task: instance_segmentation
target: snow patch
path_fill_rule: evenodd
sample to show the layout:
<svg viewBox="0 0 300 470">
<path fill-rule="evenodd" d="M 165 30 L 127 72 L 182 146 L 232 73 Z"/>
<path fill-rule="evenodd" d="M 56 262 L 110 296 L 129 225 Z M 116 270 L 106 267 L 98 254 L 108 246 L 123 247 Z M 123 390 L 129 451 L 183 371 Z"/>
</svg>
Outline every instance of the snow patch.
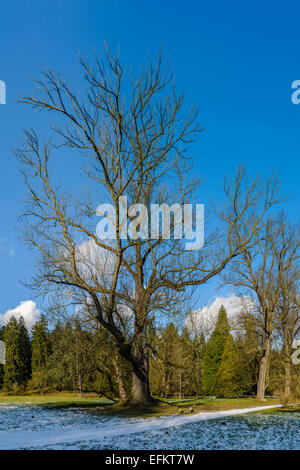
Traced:
<svg viewBox="0 0 300 470">
<path fill-rule="evenodd" d="M 201 421 L 216 420 L 258 411 L 281 407 L 281 405 L 266 406 L 210 412 L 202 412 L 191 415 L 184 415 L 146 419 L 127 419 L 104 417 L 92 413 L 88 414 L 75 410 L 49 410 L 31 406 L 27 407 L 17 406 L 0 406 L 0 421 L 6 423 L 2 418 L 5 414 L 9 429 L 4 429 L 0 425 L 0 449 L 6 449 L 59 448 L 76 444 L 76 448 L 86 442 L 93 442 L 100 446 L 102 441 L 105 445 L 116 437 L 127 436 L 135 434 L 139 436 L 143 433 L 154 433 L 169 428 L 177 428 L 181 426 L 190 425 Z M 16 425 L 12 425 L 15 421 L 16 415 L 22 415 L 22 419 L 18 416 L 17 422 L 22 423 L 22 429 Z M 10 413 L 17 414 L 9 419 Z"/>
</svg>

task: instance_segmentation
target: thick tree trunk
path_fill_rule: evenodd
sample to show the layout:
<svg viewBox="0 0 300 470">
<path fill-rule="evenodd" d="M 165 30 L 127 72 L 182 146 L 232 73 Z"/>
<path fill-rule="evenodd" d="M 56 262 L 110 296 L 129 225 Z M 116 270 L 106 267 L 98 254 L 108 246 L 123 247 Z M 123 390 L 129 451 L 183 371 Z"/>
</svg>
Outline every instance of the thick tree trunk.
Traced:
<svg viewBox="0 0 300 470">
<path fill-rule="evenodd" d="M 137 260 L 138 281 L 136 285 L 135 298 L 136 302 L 135 315 L 135 341 L 131 352 L 133 360 L 132 363 L 133 368 L 132 379 L 132 386 L 130 395 L 126 402 L 135 405 L 151 405 L 155 401 L 151 395 L 149 381 L 149 347 L 147 337 L 147 306 L 149 301 L 145 297 L 143 274 L 143 266 L 140 247 L 138 246 L 136 250 Z"/>
<path fill-rule="evenodd" d="M 133 405 L 141 404 L 145 405 L 149 405 L 155 401 L 152 397 L 150 392 L 149 379 L 149 353 L 145 345 L 144 349 L 141 345 L 137 348 L 135 346 L 135 353 L 131 352 L 124 348 L 120 348 L 120 353 L 122 357 L 129 361 L 132 365 L 133 370 L 132 375 L 132 383 L 131 390 L 130 394 L 125 401 L 126 404 Z"/>
<path fill-rule="evenodd" d="M 145 343 L 145 338 L 142 338 L 142 342 L 141 340 L 139 346 L 136 351 L 136 366 L 133 367 L 132 382 L 132 386 L 130 396 L 128 401 L 133 404 L 139 404 L 148 405 L 154 402 L 150 392 L 149 377 L 149 352 L 147 347 Z"/>
<path fill-rule="evenodd" d="M 149 405 L 155 401 L 152 397 L 150 392 L 149 377 L 149 351 L 147 343 L 145 331 L 141 331 L 137 336 L 136 341 L 133 352 L 134 356 L 133 366 L 132 381 L 132 386 L 130 395 L 126 401 L 127 403 L 135 405 L 141 404 L 144 405 Z"/>
<path fill-rule="evenodd" d="M 264 346 L 264 350 L 263 355 L 260 362 L 260 366 L 258 382 L 257 391 L 257 399 L 264 401 L 265 401 L 265 395 L 266 383 L 268 368 L 270 352 L 270 337 L 268 336 L 265 341 Z"/>
<path fill-rule="evenodd" d="M 151 397 L 149 382 L 149 347 L 147 337 L 147 307 L 149 300 L 145 299 L 145 294 L 143 276 L 143 265 L 139 246 L 136 250 L 138 263 L 137 262 L 138 281 L 136 285 L 135 298 L 135 306 L 134 343 L 129 349 L 124 346 L 120 348 L 120 354 L 131 362 L 133 371 L 132 374 L 132 383 L 131 392 L 126 401 L 126 404 L 133 405 L 151 405 L 156 401 Z"/>
<path fill-rule="evenodd" d="M 128 402 L 135 404 L 141 404 L 146 405 L 150 404 L 154 402 L 154 400 L 151 395 L 150 390 L 148 377 L 146 375 L 142 377 L 139 372 L 138 374 L 133 370 L 132 379 L 132 384 L 131 393 Z"/>
</svg>

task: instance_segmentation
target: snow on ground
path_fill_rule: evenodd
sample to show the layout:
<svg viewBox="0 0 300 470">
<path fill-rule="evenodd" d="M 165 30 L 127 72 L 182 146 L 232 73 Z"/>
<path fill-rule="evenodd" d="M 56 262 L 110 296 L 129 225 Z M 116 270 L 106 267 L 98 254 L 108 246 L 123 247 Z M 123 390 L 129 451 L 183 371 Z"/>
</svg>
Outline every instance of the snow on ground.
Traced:
<svg viewBox="0 0 300 470">
<path fill-rule="evenodd" d="M 121 439 L 115 438 L 101 444 L 94 442 L 88 444 L 94 449 L 142 449 L 157 450 L 161 449 L 182 450 L 212 450 L 216 449 L 237 450 L 291 450 L 300 449 L 299 429 L 300 419 L 300 413 L 297 417 L 256 414 L 252 415 L 236 416 L 219 420 L 218 419 L 195 422 L 178 427 L 158 430 L 140 434 L 132 434 L 128 436 L 122 436 Z M 86 445 L 82 444 L 80 449 L 89 449 Z"/>
<path fill-rule="evenodd" d="M 254 415 L 242 416 L 249 412 L 262 410 L 281 406 L 269 406 L 214 412 L 147 419 L 123 418 L 104 416 L 98 413 L 83 411 L 77 409 L 55 410 L 40 407 L 11 405 L 0 405 L 0 449 L 165 449 L 288 449 L 300 449 L 299 436 L 300 413 L 296 413 L 280 415 Z"/>
</svg>

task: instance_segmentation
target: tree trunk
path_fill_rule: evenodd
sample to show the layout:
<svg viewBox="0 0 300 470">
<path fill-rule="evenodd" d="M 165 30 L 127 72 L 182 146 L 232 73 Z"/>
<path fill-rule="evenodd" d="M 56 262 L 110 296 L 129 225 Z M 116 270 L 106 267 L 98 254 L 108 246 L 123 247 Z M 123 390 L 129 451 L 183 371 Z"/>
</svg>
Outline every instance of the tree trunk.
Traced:
<svg viewBox="0 0 300 470">
<path fill-rule="evenodd" d="M 146 405 L 153 404 L 154 400 L 151 395 L 150 391 L 149 380 L 149 353 L 147 349 L 143 349 L 139 348 L 134 354 L 128 351 L 127 348 L 120 347 L 120 355 L 131 363 L 133 368 L 132 377 L 132 383 L 131 390 L 130 394 L 125 401 L 126 404 L 133 405 L 141 404 Z"/>
<path fill-rule="evenodd" d="M 260 362 L 260 366 L 258 382 L 257 391 L 257 399 L 262 400 L 260 401 L 265 401 L 265 392 L 268 367 L 270 352 L 270 336 L 268 335 L 265 341 L 264 346 L 264 350 L 263 355 Z"/>
<path fill-rule="evenodd" d="M 124 402 L 126 400 L 127 396 L 124 386 L 121 371 L 118 364 L 117 359 L 114 362 L 116 374 L 116 381 L 118 386 L 119 398 L 121 402 Z"/>
<path fill-rule="evenodd" d="M 181 400 L 182 396 L 182 374 L 180 369 L 179 374 L 179 397 Z"/>
<path fill-rule="evenodd" d="M 285 362 L 285 396 L 289 397 L 291 393 L 291 363 L 289 357 Z"/>
<path fill-rule="evenodd" d="M 164 363 L 163 365 L 162 382 L 162 395 L 165 399 L 167 397 L 166 390 L 166 372 L 165 367 L 166 367 Z"/>
<path fill-rule="evenodd" d="M 81 374 L 79 374 L 78 379 L 78 384 L 79 396 L 81 397 L 83 396 L 82 387 L 82 379 Z"/>
<path fill-rule="evenodd" d="M 148 378 L 145 374 L 142 378 L 139 372 L 133 371 L 132 378 L 132 384 L 131 393 L 128 401 L 133 404 L 141 404 L 146 405 L 150 404 L 154 402 L 154 400 L 151 395 L 150 390 Z"/>
<path fill-rule="evenodd" d="M 142 259 L 141 258 L 140 247 L 137 247 L 137 260 L 138 258 L 137 270 L 139 274 L 139 281 L 136 286 L 136 302 L 134 332 L 134 343 L 130 349 L 122 347 L 120 349 L 120 354 L 131 362 L 133 371 L 132 374 L 132 385 L 130 394 L 126 401 L 126 404 L 135 405 L 149 405 L 156 401 L 152 397 L 150 392 L 149 377 L 149 347 L 147 337 L 147 306 L 148 302 L 145 298 L 145 294 L 143 284 Z"/>
<path fill-rule="evenodd" d="M 130 395 L 126 401 L 127 403 L 135 405 L 138 404 L 148 405 L 153 403 L 155 401 L 152 397 L 150 392 L 149 379 L 149 350 L 147 345 L 146 336 L 146 332 L 141 332 L 137 335 L 136 342 L 134 348 L 134 357 L 132 379 L 132 386 Z"/>
<path fill-rule="evenodd" d="M 285 377 L 285 391 L 284 393 L 286 397 L 289 397 L 291 392 L 291 352 L 289 343 L 288 332 L 287 326 L 285 324 L 284 333 L 284 357 Z"/>
</svg>

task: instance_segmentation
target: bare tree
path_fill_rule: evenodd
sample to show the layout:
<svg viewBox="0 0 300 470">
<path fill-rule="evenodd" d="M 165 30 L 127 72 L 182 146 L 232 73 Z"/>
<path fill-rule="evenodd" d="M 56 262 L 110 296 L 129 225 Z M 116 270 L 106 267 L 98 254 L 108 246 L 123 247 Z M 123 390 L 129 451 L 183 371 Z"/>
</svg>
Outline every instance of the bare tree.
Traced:
<svg viewBox="0 0 300 470">
<path fill-rule="evenodd" d="M 43 72 L 37 83 L 37 96 L 24 96 L 20 101 L 32 105 L 35 109 L 48 111 L 55 114 L 54 135 L 59 137 L 59 144 L 82 154 L 87 166 L 81 182 L 89 181 L 94 190 L 89 194 L 64 194 L 65 180 L 59 187 L 48 165 L 61 150 L 53 141 L 41 142 L 34 130 L 26 131 L 23 143 L 17 151 L 25 181 L 29 190 L 29 198 L 23 221 L 26 241 L 40 252 L 36 274 L 31 285 L 44 295 L 54 292 L 56 296 L 71 295 L 74 303 L 84 304 L 90 316 L 98 322 L 113 335 L 121 356 L 131 362 L 133 370 L 132 391 L 128 401 L 132 403 L 150 403 L 152 399 L 149 388 L 149 346 L 146 332 L 158 315 L 179 313 L 184 301 L 192 295 L 195 288 L 221 272 L 229 262 L 251 246 L 267 211 L 277 202 L 279 185 L 276 179 L 247 181 L 245 171 L 240 167 L 233 183 L 234 214 L 229 206 L 225 212 L 229 216 L 215 234 L 206 236 L 206 244 L 202 250 L 189 251 L 185 249 L 185 238 L 174 238 L 176 213 L 171 216 L 171 236 L 166 240 L 161 233 L 154 239 L 142 235 L 140 218 L 127 212 L 126 222 L 134 224 L 136 236 L 123 235 L 120 199 L 126 195 L 130 204 L 142 204 L 148 208 L 153 203 L 193 203 L 198 183 L 190 171 L 189 144 L 197 138 L 200 131 L 197 109 L 184 114 L 184 95 L 176 95 L 172 76 L 160 57 L 146 66 L 136 78 L 126 72 L 119 59 L 107 53 L 106 60 L 96 58 L 93 66 L 86 60 L 80 60 L 87 84 L 87 94 L 82 98 L 63 79 L 50 71 Z M 95 230 L 96 197 L 113 205 L 115 212 L 115 239 L 107 240 L 97 237 Z M 124 316 L 132 318 L 131 329 L 123 329 Z M 242 226 L 247 218 L 247 230 L 237 238 L 238 226 Z"/>
<path fill-rule="evenodd" d="M 265 392 L 270 355 L 272 334 L 282 318 L 280 311 L 280 303 L 282 291 L 286 276 L 298 258 L 299 242 L 299 236 L 294 229 L 286 220 L 283 214 L 278 217 L 269 217 L 255 235 L 256 243 L 246 249 L 239 258 L 234 259 L 228 271 L 223 274 L 224 281 L 254 294 L 254 301 L 258 308 L 253 311 L 256 321 L 255 327 L 262 337 L 263 343 L 257 389 L 257 399 L 265 400 Z M 235 226 L 235 233 L 238 240 L 242 240 L 245 232 L 249 229 L 245 226 Z"/>
<path fill-rule="evenodd" d="M 300 331 L 300 311 L 298 287 L 299 283 L 299 269 L 292 265 L 292 268 L 284 277 L 281 284 L 281 292 L 279 304 L 279 323 L 277 329 L 282 347 L 282 351 L 283 355 L 285 376 L 284 385 L 284 393 L 287 398 L 291 396 L 292 366 L 292 362 L 293 344 L 295 340 L 299 335 Z"/>
</svg>

